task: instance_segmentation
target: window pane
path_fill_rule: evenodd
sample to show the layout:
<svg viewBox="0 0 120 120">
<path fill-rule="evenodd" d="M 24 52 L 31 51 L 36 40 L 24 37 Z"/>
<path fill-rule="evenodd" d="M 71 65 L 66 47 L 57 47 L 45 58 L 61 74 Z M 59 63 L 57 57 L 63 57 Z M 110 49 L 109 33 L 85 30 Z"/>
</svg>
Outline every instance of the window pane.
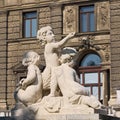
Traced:
<svg viewBox="0 0 120 120">
<path fill-rule="evenodd" d="M 100 90 L 100 94 L 101 92 L 100 96 L 100 100 L 103 100 L 103 87 L 101 85 Z"/>
<path fill-rule="evenodd" d="M 85 84 L 86 84 L 89 83 L 87 84 L 94 83 L 98 83 L 98 73 L 85 73 Z"/>
<path fill-rule="evenodd" d="M 98 100 L 98 87 L 92 87 L 92 92 L 94 93 L 92 93 Z"/>
<path fill-rule="evenodd" d="M 37 33 L 36 29 L 37 31 L 37 23 L 36 19 L 33 19 L 32 22 L 32 37 L 35 37 L 36 35 L 36 31 Z"/>
<path fill-rule="evenodd" d="M 83 77 L 81 73 L 80 76 L 80 84 L 83 84 Z"/>
<path fill-rule="evenodd" d="M 95 26 L 94 17 L 94 13 L 91 13 L 90 16 L 90 31 L 95 31 Z"/>
<path fill-rule="evenodd" d="M 35 37 L 36 36 L 37 28 L 37 13 L 35 12 L 30 12 L 22 14 L 24 15 L 24 29 L 23 34 L 24 32 L 24 37 Z"/>
<path fill-rule="evenodd" d="M 25 37 L 30 37 L 30 20 L 26 20 L 25 23 Z"/>
<path fill-rule="evenodd" d="M 80 66 L 99 66 L 101 62 L 101 60 L 99 56 L 95 54 L 89 54 L 85 56 L 82 61 Z"/>
<path fill-rule="evenodd" d="M 83 7 L 80 7 L 80 32 L 90 32 L 95 31 L 95 22 L 94 18 L 95 20 L 94 15 L 94 6 L 87 6 Z"/>
<path fill-rule="evenodd" d="M 87 15 L 85 14 L 81 14 L 81 24 L 82 22 L 81 27 L 81 32 L 87 32 Z"/>
<path fill-rule="evenodd" d="M 36 12 L 29 12 L 31 13 L 26 13 L 24 14 L 24 18 L 33 18 L 37 17 L 37 16 Z"/>
<path fill-rule="evenodd" d="M 94 6 L 88 6 L 84 7 L 81 7 L 81 12 L 87 12 L 94 11 Z"/>
<path fill-rule="evenodd" d="M 100 83 L 103 83 L 103 73 L 101 71 L 100 76 Z"/>
<path fill-rule="evenodd" d="M 85 87 L 89 92 L 91 95 L 91 87 Z"/>
</svg>

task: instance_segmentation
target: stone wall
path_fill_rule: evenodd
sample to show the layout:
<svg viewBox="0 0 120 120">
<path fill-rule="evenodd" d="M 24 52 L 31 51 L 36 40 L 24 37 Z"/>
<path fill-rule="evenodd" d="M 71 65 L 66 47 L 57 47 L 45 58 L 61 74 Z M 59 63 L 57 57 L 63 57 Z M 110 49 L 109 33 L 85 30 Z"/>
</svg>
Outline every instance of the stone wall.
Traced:
<svg viewBox="0 0 120 120">
<path fill-rule="evenodd" d="M 6 51 L 7 43 L 6 45 L 7 33 L 7 28 L 6 30 L 7 26 L 7 12 L 0 12 L 0 109 L 6 109 L 6 98 L 7 94 L 6 96 L 7 90 L 7 85 L 6 87 L 7 80 L 6 82 L 7 78 L 6 80 L 7 71 L 7 67 L 6 62 L 7 64 L 7 55 Z"/>
<path fill-rule="evenodd" d="M 116 89 L 120 89 L 120 1 L 118 0 L 111 0 L 111 8 L 110 6 L 111 13 L 110 11 L 111 15 L 111 20 L 110 18 L 111 24 L 111 85 L 110 83 L 111 87 L 111 94 L 113 97 L 116 93 Z"/>
</svg>

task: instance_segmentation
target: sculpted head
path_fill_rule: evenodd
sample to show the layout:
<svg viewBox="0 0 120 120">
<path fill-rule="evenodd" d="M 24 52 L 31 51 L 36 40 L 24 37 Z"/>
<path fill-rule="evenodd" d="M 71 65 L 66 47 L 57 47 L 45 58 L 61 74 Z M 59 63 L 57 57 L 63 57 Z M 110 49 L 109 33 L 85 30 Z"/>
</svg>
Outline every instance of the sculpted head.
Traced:
<svg viewBox="0 0 120 120">
<path fill-rule="evenodd" d="M 36 52 L 32 51 L 30 51 L 26 52 L 23 56 L 22 63 L 24 66 L 27 66 L 31 64 L 37 65 L 40 64 L 40 54 L 39 56 Z"/>
<path fill-rule="evenodd" d="M 48 42 L 53 42 L 55 40 L 54 37 L 53 31 L 51 27 L 49 26 L 45 26 L 47 27 L 43 27 L 39 30 L 38 30 L 37 35 L 37 39 L 39 39 L 39 43 L 40 41 L 43 45 Z"/>
<path fill-rule="evenodd" d="M 61 55 L 59 60 L 61 64 L 65 63 L 69 65 L 72 64 L 73 58 L 76 54 L 77 53 L 76 49 L 75 49 L 71 47 L 66 47 L 62 50 Z"/>
</svg>

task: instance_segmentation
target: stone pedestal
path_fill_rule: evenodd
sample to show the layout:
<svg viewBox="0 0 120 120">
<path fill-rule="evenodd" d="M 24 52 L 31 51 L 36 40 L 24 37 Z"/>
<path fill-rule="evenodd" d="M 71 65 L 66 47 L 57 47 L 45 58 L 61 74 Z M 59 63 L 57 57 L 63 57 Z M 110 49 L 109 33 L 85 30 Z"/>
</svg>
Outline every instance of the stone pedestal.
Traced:
<svg viewBox="0 0 120 120">
<path fill-rule="evenodd" d="M 52 114 L 50 115 L 40 115 L 42 116 L 38 119 L 36 120 L 99 120 L 99 114 Z"/>
</svg>

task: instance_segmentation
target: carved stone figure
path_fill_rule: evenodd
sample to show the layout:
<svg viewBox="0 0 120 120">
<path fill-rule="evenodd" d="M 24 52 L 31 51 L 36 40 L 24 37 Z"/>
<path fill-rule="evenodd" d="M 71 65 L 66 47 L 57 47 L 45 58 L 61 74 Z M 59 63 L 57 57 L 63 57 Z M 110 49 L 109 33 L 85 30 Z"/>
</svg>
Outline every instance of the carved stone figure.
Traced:
<svg viewBox="0 0 120 120">
<path fill-rule="evenodd" d="M 84 88 L 86 87 L 84 87 L 78 83 L 76 82 L 79 81 L 78 75 L 77 74 L 75 70 L 68 65 L 71 65 L 71 56 L 69 52 L 69 54 L 67 53 L 62 55 L 61 54 L 60 60 L 59 58 L 61 65 L 55 68 L 54 68 L 51 79 L 51 92 L 49 96 L 55 96 L 55 92 L 57 88 L 57 84 L 58 86 L 59 87 L 61 91 L 63 96 L 65 96 L 69 98 L 75 95 L 89 95 L 89 92 Z M 70 47 L 69 50 L 71 50 Z"/>
<path fill-rule="evenodd" d="M 38 67 L 38 66 L 40 63 L 40 57 L 36 52 L 30 51 L 28 52 L 26 52 L 23 57 L 22 63 L 24 66 L 28 66 L 28 70 L 27 77 L 20 80 L 18 88 L 17 88 L 15 93 L 16 95 L 16 100 L 23 103 L 26 106 L 36 103 L 39 100 L 40 101 L 42 97 L 42 80 L 41 73 Z"/>
<path fill-rule="evenodd" d="M 73 32 L 71 33 L 66 36 L 65 38 L 58 42 L 55 42 L 55 36 L 51 27 L 49 26 L 45 26 L 47 27 L 42 27 L 39 31 L 38 29 L 37 36 L 37 37 L 42 44 L 45 45 L 44 55 L 46 64 L 46 67 L 42 74 L 43 83 L 43 87 L 44 89 L 48 89 L 50 85 L 50 83 L 52 68 L 53 68 L 57 66 L 59 66 L 58 49 L 64 46 L 68 40 L 74 36 L 76 34 Z"/>
<path fill-rule="evenodd" d="M 17 105 L 16 106 L 16 110 L 17 111 L 13 112 L 16 118 L 14 119 L 19 120 L 24 120 L 23 118 L 30 120 L 35 120 L 40 119 L 41 115 L 47 115 L 53 113 L 61 113 L 70 114 L 75 112 L 80 114 L 83 110 L 85 114 L 86 113 L 94 113 L 94 112 L 93 108 L 97 108 L 101 107 L 101 103 L 93 96 L 88 94 L 90 93 L 85 89 L 86 88 L 78 83 L 79 79 L 75 70 L 71 67 L 74 63 L 73 57 L 76 55 L 76 50 L 73 48 L 69 47 L 65 48 L 59 54 L 57 49 L 63 47 L 66 42 L 76 34 L 74 32 L 67 35 L 65 38 L 58 42 L 55 42 L 55 40 L 53 32 L 51 26 L 41 28 L 38 32 L 36 36 L 40 39 L 38 40 L 44 44 L 45 44 L 44 57 L 45 57 L 46 67 L 42 74 L 38 67 L 38 66 L 40 62 L 40 57 L 36 52 L 30 51 L 25 53 L 22 61 L 23 65 L 28 66 L 28 70 L 27 77 L 23 79 L 19 82 L 19 85 L 15 92 L 15 96 L 17 103 L 22 103 Z M 50 88 L 50 94 L 47 96 L 43 95 L 42 91 L 43 89 L 47 89 Z M 55 93 L 57 89 L 59 89 L 62 95 L 58 94 L 57 97 Z M 30 113 L 33 116 L 29 117 Z M 59 56 L 61 54 L 60 58 Z"/>
</svg>

